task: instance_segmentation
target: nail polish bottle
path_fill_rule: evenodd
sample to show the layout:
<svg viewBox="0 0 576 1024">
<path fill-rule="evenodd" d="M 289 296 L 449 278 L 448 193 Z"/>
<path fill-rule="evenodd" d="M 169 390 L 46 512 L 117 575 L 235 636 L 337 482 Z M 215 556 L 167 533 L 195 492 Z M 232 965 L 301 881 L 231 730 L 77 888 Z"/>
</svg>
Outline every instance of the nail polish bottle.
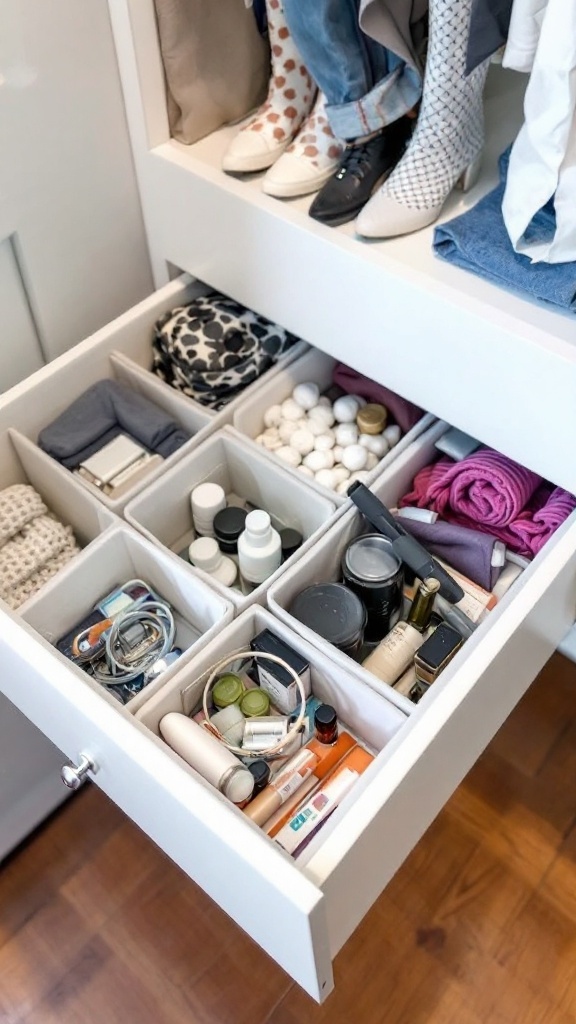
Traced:
<svg viewBox="0 0 576 1024">
<path fill-rule="evenodd" d="M 406 621 L 400 621 L 361 664 L 380 679 L 392 686 L 409 667 L 417 651 L 426 638 L 431 620 L 435 598 L 439 588 L 439 582 L 432 578 L 427 578 L 420 585 L 413 600 Z"/>
</svg>

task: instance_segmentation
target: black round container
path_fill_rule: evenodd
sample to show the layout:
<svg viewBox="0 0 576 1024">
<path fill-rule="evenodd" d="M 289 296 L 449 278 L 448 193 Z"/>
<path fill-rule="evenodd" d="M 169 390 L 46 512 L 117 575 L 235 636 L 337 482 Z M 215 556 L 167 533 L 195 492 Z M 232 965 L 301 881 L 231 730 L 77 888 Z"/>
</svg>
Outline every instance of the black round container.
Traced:
<svg viewBox="0 0 576 1024">
<path fill-rule="evenodd" d="M 301 533 L 295 529 L 288 527 L 279 531 L 280 535 L 283 561 L 285 561 L 300 547 L 303 541 L 303 538 Z"/>
<path fill-rule="evenodd" d="M 248 769 L 254 777 L 254 786 L 253 797 L 264 789 L 267 784 L 268 784 L 271 772 L 268 763 L 258 758 L 247 765 Z"/>
<path fill-rule="evenodd" d="M 245 521 L 247 514 L 246 510 L 236 506 L 229 506 L 219 511 L 215 516 L 213 522 L 213 528 L 215 537 L 222 552 L 229 554 L 237 554 L 237 546 L 238 538 L 245 528 Z"/>
<path fill-rule="evenodd" d="M 362 601 L 367 611 L 367 621 L 364 637 L 365 642 L 369 644 L 378 642 L 389 633 L 400 617 L 402 604 L 403 574 L 402 563 L 394 551 L 390 540 L 381 534 L 374 533 L 362 535 L 356 538 L 347 546 L 342 559 L 342 573 L 344 582 Z"/>
<path fill-rule="evenodd" d="M 292 615 L 326 640 L 353 658 L 357 658 L 361 650 L 366 620 L 366 611 L 362 602 L 352 590 L 340 583 L 313 584 L 301 592 L 291 603 L 289 610 Z"/>
</svg>

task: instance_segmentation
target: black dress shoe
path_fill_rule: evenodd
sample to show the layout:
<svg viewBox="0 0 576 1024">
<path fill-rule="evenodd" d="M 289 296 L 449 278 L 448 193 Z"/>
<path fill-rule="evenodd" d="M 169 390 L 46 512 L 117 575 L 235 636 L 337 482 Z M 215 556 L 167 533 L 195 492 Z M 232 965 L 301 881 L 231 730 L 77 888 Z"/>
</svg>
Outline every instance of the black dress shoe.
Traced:
<svg viewBox="0 0 576 1024">
<path fill-rule="evenodd" d="M 380 133 L 367 141 L 347 145 L 339 168 L 320 190 L 310 206 L 309 215 L 317 221 L 332 226 L 337 226 L 353 220 L 367 202 L 376 188 L 391 172 L 403 154 L 415 123 L 414 119 L 404 117 L 383 129 Z"/>
</svg>

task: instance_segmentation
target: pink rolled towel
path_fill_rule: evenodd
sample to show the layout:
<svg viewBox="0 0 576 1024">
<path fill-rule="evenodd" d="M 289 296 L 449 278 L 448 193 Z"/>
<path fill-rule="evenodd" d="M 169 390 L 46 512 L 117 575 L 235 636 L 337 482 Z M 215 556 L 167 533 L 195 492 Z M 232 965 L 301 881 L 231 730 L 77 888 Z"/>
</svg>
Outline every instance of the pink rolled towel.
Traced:
<svg viewBox="0 0 576 1024">
<path fill-rule="evenodd" d="M 546 483 L 538 476 L 499 453 L 489 449 L 481 449 L 459 462 L 444 458 L 422 469 L 415 477 L 412 491 L 401 500 L 400 505 L 432 509 L 448 521 L 489 533 L 501 540 L 512 550 L 529 558 L 534 556 L 576 507 L 576 498 L 567 492 Z"/>
<path fill-rule="evenodd" d="M 414 491 L 403 500 L 407 504 L 430 508 L 442 515 L 448 511 L 478 521 L 487 527 L 504 527 L 514 521 L 523 510 L 542 482 L 540 477 L 497 452 L 489 449 L 480 449 L 459 462 L 444 458 L 419 473 L 414 481 Z"/>
</svg>

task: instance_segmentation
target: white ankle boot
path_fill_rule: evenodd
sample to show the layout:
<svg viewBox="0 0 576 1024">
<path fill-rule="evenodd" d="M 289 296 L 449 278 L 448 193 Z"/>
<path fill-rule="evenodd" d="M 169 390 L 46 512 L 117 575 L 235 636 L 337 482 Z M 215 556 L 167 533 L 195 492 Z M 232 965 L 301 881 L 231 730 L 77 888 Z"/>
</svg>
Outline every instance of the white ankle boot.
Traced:
<svg viewBox="0 0 576 1024">
<path fill-rule="evenodd" d="M 344 147 L 343 143 L 336 139 L 331 130 L 325 110 L 325 101 L 323 95 L 319 93 L 313 109 L 294 140 L 287 149 L 267 172 L 262 181 L 262 188 L 265 193 L 280 198 L 286 198 L 309 194 L 320 189 L 336 170 L 339 165 Z"/>
<path fill-rule="evenodd" d="M 430 33 L 422 102 L 415 131 L 405 154 L 383 187 L 370 199 L 357 218 L 356 227 L 358 234 L 365 237 L 382 238 L 411 233 L 429 225 L 438 219 L 445 201 L 454 187 L 470 188 L 477 181 L 484 139 L 482 94 L 490 61 L 477 67 L 468 77 L 464 77 L 472 0 L 430 0 Z"/>
<path fill-rule="evenodd" d="M 281 0 L 266 0 L 271 57 L 271 76 L 268 95 L 264 104 L 232 141 L 223 159 L 223 169 L 228 172 L 254 172 L 268 168 L 281 156 L 297 133 L 312 108 L 316 93 L 316 87 L 301 59 L 286 23 Z"/>
</svg>

